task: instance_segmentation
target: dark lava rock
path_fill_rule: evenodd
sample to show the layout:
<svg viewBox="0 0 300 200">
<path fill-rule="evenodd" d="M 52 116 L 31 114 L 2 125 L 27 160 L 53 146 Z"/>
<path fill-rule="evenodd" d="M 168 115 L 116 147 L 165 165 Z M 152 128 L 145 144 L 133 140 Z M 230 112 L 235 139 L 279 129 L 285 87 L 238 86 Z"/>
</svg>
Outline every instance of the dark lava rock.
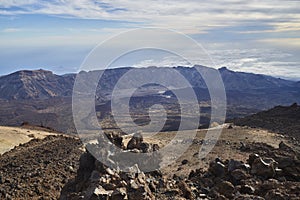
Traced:
<svg viewBox="0 0 300 200">
<path fill-rule="evenodd" d="M 71 137 L 57 136 L 48 136 L 43 139 L 34 139 L 29 142 L 16 147 L 12 150 L 0 156 L 0 173 L 2 177 L 2 182 L 0 182 L 0 186 L 1 190 L 0 195 L 0 199 L 58 199 L 62 188 L 66 184 L 66 180 L 75 178 L 77 170 L 79 166 L 79 158 L 82 153 L 80 149 L 82 146 L 80 140 Z M 74 169 L 70 171 L 70 165 Z"/>
<path fill-rule="evenodd" d="M 286 200 L 290 198 L 286 197 L 287 196 L 282 194 L 278 191 L 274 190 L 270 190 L 265 196 L 265 199 L 269 199 L 272 200 L 270 199 L 279 200 Z"/>
<path fill-rule="evenodd" d="M 220 183 L 217 186 L 217 190 L 220 194 L 226 196 L 224 197 L 230 198 L 234 196 L 234 192 L 235 188 L 233 184 L 232 183 L 227 181 L 224 181 Z"/>
<path fill-rule="evenodd" d="M 183 160 L 182 160 L 181 164 L 184 165 L 188 163 L 188 161 L 189 160 L 185 159 Z"/>
<path fill-rule="evenodd" d="M 212 162 L 211 162 L 209 167 L 209 171 L 217 177 L 221 177 L 225 176 L 225 173 L 226 169 L 224 164 L 223 163 L 218 161 L 219 162 L 214 161 Z"/>
<path fill-rule="evenodd" d="M 249 177 L 247 173 L 244 171 L 240 169 L 237 169 L 233 171 L 232 170 L 231 175 L 233 179 L 233 181 L 236 185 L 237 184 L 242 180 L 247 179 Z"/>
<path fill-rule="evenodd" d="M 275 176 L 275 161 L 273 160 L 265 160 L 261 158 L 258 158 L 254 160 L 251 166 L 251 172 L 252 174 L 260 176 L 266 178 L 271 178 Z"/>
<path fill-rule="evenodd" d="M 254 188 L 248 185 L 243 185 L 242 187 L 241 185 L 240 192 L 243 194 L 254 194 L 255 190 Z"/>
<path fill-rule="evenodd" d="M 193 196 L 192 192 L 190 188 L 184 181 L 180 181 L 178 184 L 178 186 L 181 190 L 183 194 L 183 198 L 184 197 L 188 199 L 192 199 L 193 197 Z"/>
<path fill-rule="evenodd" d="M 128 143 L 127 145 L 127 149 L 140 149 L 140 145 L 141 145 L 143 141 L 143 137 L 141 133 L 135 133 Z"/>
</svg>

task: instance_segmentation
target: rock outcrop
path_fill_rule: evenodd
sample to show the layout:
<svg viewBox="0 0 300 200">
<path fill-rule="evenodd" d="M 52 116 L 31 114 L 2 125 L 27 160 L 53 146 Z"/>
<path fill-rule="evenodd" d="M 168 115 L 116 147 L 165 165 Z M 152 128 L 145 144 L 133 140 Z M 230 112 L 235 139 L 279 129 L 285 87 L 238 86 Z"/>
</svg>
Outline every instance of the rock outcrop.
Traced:
<svg viewBox="0 0 300 200">
<path fill-rule="evenodd" d="M 259 154 L 251 153 L 246 164 L 236 160 L 231 160 L 221 161 L 219 158 L 211 162 L 208 171 L 204 172 L 200 170 L 192 171 L 187 182 L 196 186 L 195 193 L 196 196 L 203 196 L 214 199 L 295 199 L 299 199 L 300 189 L 300 166 L 299 153 L 292 149 L 287 145 L 283 143 L 280 143 L 279 148 L 276 149 L 261 143 L 253 143 L 248 151 L 260 153 Z"/>
<path fill-rule="evenodd" d="M 129 167 L 130 171 L 124 172 L 109 168 L 95 159 L 87 152 L 83 154 L 80 160 L 80 166 L 75 180 L 69 182 L 65 187 L 61 195 L 61 199 L 131 199 L 136 200 L 145 199 L 149 200 L 156 199 L 238 199 L 255 199 L 260 200 L 267 199 L 298 199 L 300 194 L 300 157 L 298 152 L 282 142 L 277 149 L 265 144 L 257 143 L 247 144 L 248 148 L 241 151 L 249 151 L 249 156 L 247 162 L 235 160 L 222 160 L 218 158 L 211 162 L 207 170 L 201 169 L 192 170 L 187 178 L 181 177 L 174 174 L 172 179 L 158 171 L 144 173 L 139 167 L 139 161 Z M 128 146 L 130 150 L 138 153 L 145 152 L 141 149 L 144 142 L 141 135 L 135 135 Z M 148 144 L 146 145 L 152 147 L 152 152 L 155 145 Z M 125 147 L 123 151 L 129 151 Z"/>
<path fill-rule="evenodd" d="M 107 157 L 106 163 L 109 163 L 109 167 L 105 165 L 92 156 L 90 152 L 86 151 L 80 158 L 80 165 L 75 179 L 70 181 L 65 187 L 61 194 L 60 199 L 82 199 L 82 198 L 90 200 L 97 199 L 130 199 L 137 200 L 144 199 L 151 200 L 155 199 L 155 195 L 153 194 L 163 181 L 160 171 L 145 173 L 138 167 L 155 163 L 144 163 L 147 162 L 152 162 L 152 160 L 158 164 L 161 162 L 158 153 L 155 159 L 151 159 L 151 155 L 149 155 L 149 159 L 141 160 L 130 158 L 126 160 L 123 155 L 127 152 L 138 153 L 158 151 L 157 145 L 155 145 L 144 143 L 142 135 L 139 133 L 134 135 L 125 148 L 122 142 L 122 137 L 117 134 L 108 135 L 108 139 L 122 149 L 120 152 L 108 152 L 102 148 L 103 141 L 99 139 L 97 144 L 88 146 L 87 149 L 92 149 L 95 154 L 96 151 L 96 156 Z M 126 161 L 126 166 L 127 164 L 126 173 L 118 169 L 123 167 L 120 163 Z M 157 164 L 157 169 L 160 167 Z"/>
</svg>

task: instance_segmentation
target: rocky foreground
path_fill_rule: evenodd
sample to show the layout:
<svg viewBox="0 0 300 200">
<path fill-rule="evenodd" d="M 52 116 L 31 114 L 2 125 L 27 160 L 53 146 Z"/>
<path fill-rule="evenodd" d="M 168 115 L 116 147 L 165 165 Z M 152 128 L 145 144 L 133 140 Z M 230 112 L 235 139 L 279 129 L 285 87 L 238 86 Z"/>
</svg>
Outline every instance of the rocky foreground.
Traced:
<svg viewBox="0 0 300 200">
<path fill-rule="evenodd" d="M 158 199 L 275 199 L 299 199 L 300 194 L 300 167 L 299 142 L 290 138 L 260 130 L 233 126 L 223 129 L 222 134 L 212 152 L 203 160 L 199 160 L 197 154 L 200 146 L 208 142 L 203 139 L 204 131 L 199 130 L 188 151 L 179 158 L 177 162 L 162 169 L 147 173 L 142 173 L 144 165 L 158 166 L 162 160 L 162 156 L 157 153 L 153 162 L 150 158 L 142 161 L 128 159 L 129 173 L 122 172 L 108 167 L 96 160 L 89 152 L 85 152 L 79 139 L 58 135 L 48 136 L 43 139 L 33 139 L 28 143 L 20 145 L 0 156 L 0 199 L 72 199 Z M 151 139 L 139 135 L 122 137 L 113 131 L 108 137 L 112 143 L 126 151 L 131 151 L 136 153 L 158 152 L 159 148 L 168 143 L 175 133 L 162 133 Z M 90 146 L 98 151 L 98 156 L 107 156 L 101 145 L 101 139 L 98 145 L 94 144 Z"/>
<path fill-rule="evenodd" d="M 59 136 L 49 136 L 44 139 L 34 139 L 27 143 L 19 145 L 12 150 L 0 156 L 0 199 L 57 199 L 62 188 L 69 179 L 75 176 L 77 171 L 79 158 L 82 153 L 80 149 L 82 146 L 80 140 L 71 137 Z"/>
<path fill-rule="evenodd" d="M 247 199 L 272 199 L 276 200 L 295 199 L 299 199 L 300 193 L 300 153 L 285 144 L 286 143 L 280 142 L 278 149 L 262 143 L 242 144 L 239 151 L 250 152 L 247 162 L 232 159 L 228 160 L 222 160 L 218 158 L 211 162 L 207 170 L 200 169 L 192 170 L 187 178 L 179 176 L 174 173 L 172 178 L 168 178 L 158 170 L 150 173 L 144 173 L 140 171 L 138 162 L 130 167 L 133 170 L 127 173 L 112 169 L 104 165 L 97 160 L 88 152 L 84 153 L 80 159 L 80 166 L 75 179 L 70 180 L 61 193 L 60 199 L 64 200 L 71 199 L 86 199 L 90 200 L 103 199 L 128 199 L 137 200 L 144 199 L 148 200 L 157 199 Z M 126 147 L 123 146 L 124 150 L 136 152 L 152 152 L 154 145 L 143 142 L 143 139 L 138 139 L 133 137 Z M 120 136 L 115 136 L 110 138 L 112 142 L 117 142 L 116 145 L 122 146 L 122 140 Z M 183 167 L 188 161 L 182 162 Z M 102 151 L 99 145 L 100 156 Z"/>
</svg>

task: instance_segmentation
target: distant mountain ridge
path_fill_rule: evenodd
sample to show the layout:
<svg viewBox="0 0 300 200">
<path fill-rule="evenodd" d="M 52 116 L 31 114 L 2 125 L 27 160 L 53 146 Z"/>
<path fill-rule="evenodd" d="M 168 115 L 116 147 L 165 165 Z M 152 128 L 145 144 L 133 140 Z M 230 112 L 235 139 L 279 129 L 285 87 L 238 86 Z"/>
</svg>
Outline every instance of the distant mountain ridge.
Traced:
<svg viewBox="0 0 300 200">
<path fill-rule="evenodd" d="M 292 81 L 286 80 L 279 78 L 277 78 L 270 76 L 259 74 L 250 73 L 242 72 L 237 72 L 229 70 L 225 67 L 223 67 L 219 69 L 226 88 L 228 90 L 234 90 L 255 89 L 260 89 L 273 88 L 294 87 L 296 82 Z"/>
<path fill-rule="evenodd" d="M 49 71 L 44 70 L 26 70 L 20 71 L 4 76 L 0 77 L 0 98 L 5 99 L 25 100 L 30 99 L 47 99 L 53 97 L 70 96 L 72 93 L 72 89 L 75 77 L 75 75 L 62 76 L 56 75 Z"/>
<path fill-rule="evenodd" d="M 58 75 L 46 70 L 24 70 L 0 77 L 0 99 L 4 99 L 9 100 L 13 99 L 17 100 L 46 99 L 56 97 L 71 97 L 76 74 Z M 300 86 L 300 82 L 296 82 L 259 74 L 236 72 L 229 70 L 225 67 L 218 69 L 224 82 L 226 90 L 232 90 L 241 91 L 248 90 L 269 89 L 294 88 Z M 139 79 L 143 79 L 143 76 L 147 76 L 150 71 L 156 71 L 166 83 L 170 83 L 167 87 L 179 88 L 179 86 L 174 79 L 172 75 L 175 69 L 183 75 L 190 83 L 193 87 L 200 88 L 206 88 L 205 82 L 198 72 L 206 72 L 214 69 L 198 65 L 191 68 L 189 67 L 179 67 L 169 68 L 159 67 L 135 68 L 140 74 Z M 98 93 L 108 93 L 112 91 L 115 85 L 122 75 L 134 68 L 127 67 L 129 68 L 119 68 L 106 70 L 103 75 L 100 81 L 97 89 Z M 87 80 L 94 80 L 88 77 L 94 77 L 101 73 L 100 71 L 92 71 L 90 72 L 80 72 L 80 74 L 84 74 L 87 76 Z M 135 80 L 129 80 L 128 84 L 124 84 L 124 88 L 129 88 L 133 85 Z"/>
<path fill-rule="evenodd" d="M 0 77 L 0 125 L 17 126 L 24 122 L 28 122 L 32 124 L 46 126 L 67 133 L 75 133 L 76 131 L 73 121 L 72 108 L 72 95 L 74 82 L 77 74 L 56 75 L 50 71 L 42 70 L 24 70 Z M 138 81 L 143 80 L 154 74 L 166 84 L 164 89 L 162 90 L 154 84 L 150 84 L 143 86 L 141 92 L 131 98 L 131 102 L 137 103 L 132 107 L 143 108 L 141 102 L 158 103 L 173 104 L 172 102 L 176 101 L 176 97 L 172 96 L 172 91 L 182 92 L 186 102 L 189 102 L 190 97 L 185 87 L 184 88 L 174 76 L 178 71 L 188 81 L 193 88 L 198 98 L 199 105 L 205 105 L 205 107 L 201 107 L 201 111 L 205 118 L 210 115 L 210 97 L 209 92 L 203 79 L 198 73 L 206 73 L 215 72 L 214 69 L 198 65 L 193 67 L 181 67 L 181 66 L 170 68 L 159 67 L 137 68 L 128 67 L 124 68 L 109 69 L 104 71 L 97 87 L 95 99 L 96 99 L 95 106 L 97 113 L 103 117 L 110 114 L 110 104 L 111 94 L 118 80 L 126 73 L 131 70 L 135 69 L 138 74 L 137 80 L 129 79 L 121 86 L 125 93 L 133 87 Z M 231 71 L 226 68 L 220 68 L 219 71 L 224 82 L 227 98 L 227 118 L 243 117 L 278 105 L 289 105 L 295 102 L 300 103 L 300 82 L 295 82 L 263 75 Z M 80 84 L 84 85 L 84 92 L 93 86 L 94 87 L 98 77 L 103 71 L 94 71 L 86 72 L 82 71 L 78 75 L 85 77 L 84 81 Z M 171 88 L 172 90 L 168 90 L 165 88 Z M 164 98 L 167 96 L 172 98 Z M 172 120 L 174 116 L 170 116 Z"/>
</svg>

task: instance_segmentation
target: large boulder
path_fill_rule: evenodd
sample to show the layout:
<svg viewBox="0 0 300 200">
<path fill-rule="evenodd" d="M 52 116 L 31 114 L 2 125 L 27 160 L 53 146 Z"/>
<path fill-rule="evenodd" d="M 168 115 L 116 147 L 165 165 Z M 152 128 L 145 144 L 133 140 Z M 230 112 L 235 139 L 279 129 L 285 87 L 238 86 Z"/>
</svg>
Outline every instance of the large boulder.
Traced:
<svg viewBox="0 0 300 200">
<path fill-rule="evenodd" d="M 143 142 L 143 137 L 141 133 L 140 132 L 136 132 L 138 133 L 135 133 L 128 143 L 127 145 L 127 149 L 140 149 L 141 145 Z"/>
</svg>

